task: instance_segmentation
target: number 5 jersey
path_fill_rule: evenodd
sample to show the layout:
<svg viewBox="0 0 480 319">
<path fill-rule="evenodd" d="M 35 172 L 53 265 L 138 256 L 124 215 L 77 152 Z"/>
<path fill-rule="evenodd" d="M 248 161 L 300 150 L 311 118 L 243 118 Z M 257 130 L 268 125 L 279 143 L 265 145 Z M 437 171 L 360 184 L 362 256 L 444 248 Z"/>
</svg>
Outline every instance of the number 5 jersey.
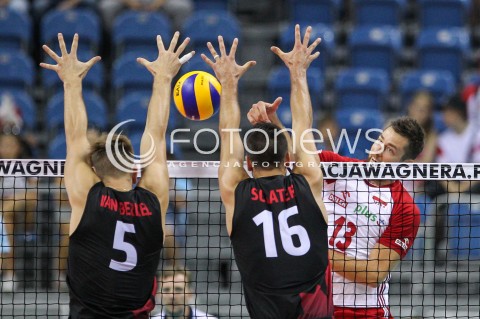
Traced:
<svg viewBox="0 0 480 319">
<path fill-rule="evenodd" d="M 156 196 L 146 189 L 138 187 L 126 192 L 117 191 L 99 182 L 90 189 L 82 218 L 77 228 L 70 238 L 67 276 L 70 289 L 70 318 L 148 318 L 148 313 L 155 307 L 156 281 L 155 276 L 163 243 L 163 232 L 160 205 Z"/>
<path fill-rule="evenodd" d="M 328 256 L 327 224 L 306 180 L 303 175 L 292 174 L 288 176 L 279 175 L 267 177 L 246 179 L 239 183 L 235 192 L 235 206 L 232 226 L 231 241 L 236 260 L 242 279 L 245 295 L 246 305 L 251 318 L 270 319 L 313 318 L 311 319 L 332 318 L 333 311 L 330 270 Z"/>
<path fill-rule="evenodd" d="M 328 231 L 328 238 L 329 247 L 360 260 L 366 260 L 374 246 L 378 243 L 395 251 L 404 258 L 415 239 L 420 221 L 420 213 L 412 198 L 400 181 L 395 181 L 388 185 L 380 187 L 372 185 L 369 181 L 358 179 L 339 179 L 335 180 L 324 180 L 324 202 L 329 216 Z M 333 281 L 334 305 L 340 307 L 363 308 L 383 308 L 388 315 L 388 296 L 390 275 L 377 287 L 369 286 L 351 281 L 333 271 Z M 319 154 L 322 162 L 353 162 L 357 160 L 341 156 L 331 152 L 324 151 Z"/>
</svg>

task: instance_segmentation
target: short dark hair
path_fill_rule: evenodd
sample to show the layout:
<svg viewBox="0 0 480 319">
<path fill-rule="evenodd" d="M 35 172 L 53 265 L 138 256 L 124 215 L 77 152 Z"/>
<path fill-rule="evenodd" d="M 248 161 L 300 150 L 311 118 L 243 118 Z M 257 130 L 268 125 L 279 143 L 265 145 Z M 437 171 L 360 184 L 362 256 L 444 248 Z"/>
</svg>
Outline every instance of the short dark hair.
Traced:
<svg viewBox="0 0 480 319">
<path fill-rule="evenodd" d="M 92 136 L 90 154 L 89 158 L 91 163 L 100 179 L 102 179 L 106 176 L 119 177 L 127 173 L 117 168 L 116 168 L 107 156 L 107 147 L 109 147 L 117 163 L 119 163 L 118 158 L 119 154 L 116 154 L 115 148 L 115 144 L 118 140 L 118 146 L 120 150 L 124 150 L 126 154 L 133 154 L 133 148 L 131 143 L 127 136 L 123 135 L 114 135 L 112 139 L 113 143 L 107 143 L 108 134 L 104 133 L 95 138 Z M 124 158 L 125 161 L 130 161 L 129 158 Z M 133 169 L 133 160 L 131 163 Z"/>
<path fill-rule="evenodd" d="M 443 109 L 449 109 L 457 111 L 462 117 L 465 120 L 469 119 L 468 118 L 467 106 L 465 102 L 460 94 L 453 94 L 455 95 L 451 96 L 443 106 Z"/>
<path fill-rule="evenodd" d="M 267 170 L 276 168 L 283 163 L 288 150 L 288 145 L 286 137 L 279 127 L 271 123 L 262 122 L 264 123 L 257 123 L 251 130 L 247 132 L 248 135 L 246 143 L 246 151 L 254 167 L 259 167 Z"/>
<path fill-rule="evenodd" d="M 410 117 L 405 116 L 397 119 L 391 122 L 387 128 L 391 127 L 395 132 L 404 137 L 408 140 L 408 145 L 405 150 L 405 153 L 402 160 L 414 159 L 423 151 L 425 135 L 424 131 L 417 121 Z"/>
<path fill-rule="evenodd" d="M 191 280 L 192 279 L 191 272 L 186 267 L 179 265 L 165 264 L 167 265 L 164 265 L 161 271 L 158 276 L 158 277 L 163 283 L 165 280 L 165 278 L 174 277 L 177 275 L 183 275 L 185 280 L 186 286 L 190 286 Z"/>
</svg>

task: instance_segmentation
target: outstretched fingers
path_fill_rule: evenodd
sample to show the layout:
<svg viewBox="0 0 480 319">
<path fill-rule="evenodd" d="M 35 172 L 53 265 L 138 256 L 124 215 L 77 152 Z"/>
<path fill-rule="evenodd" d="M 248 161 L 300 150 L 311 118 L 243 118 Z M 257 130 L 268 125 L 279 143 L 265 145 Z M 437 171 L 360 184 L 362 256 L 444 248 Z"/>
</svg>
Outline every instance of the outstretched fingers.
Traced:
<svg viewBox="0 0 480 319">
<path fill-rule="evenodd" d="M 46 45 L 43 45 L 42 47 L 45 52 L 55 61 L 58 63 L 59 63 L 61 58 L 52 50 Z"/>
<path fill-rule="evenodd" d="M 239 39 L 235 38 L 232 44 L 229 55 L 235 57 L 236 52 L 238 45 L 238 40 Z"/>
<path fill-rule="evenodd" d="M 284 52 L 279 48 L 275 46 L 272 46 L 271 49 L 272 52 L 281 58 L 282 58 L 283 55 L 285 55 L 285 52 Z"/>
<path fill-rule="evenodd" d="M 150 64 L 152 63 L 144 58 L 137 58 L 137 62 L 145 67 L 148 67 L 149 63 Z"/>
<path fill-rule="evenodd" d="M 43 62 L 39 64 L 40 66 L 41 67 L 46 69 L 55 71 L 56 73 L 58 70 L 58 65 L 55 65 L 44 63 Z"/>
<path fill-rule="evenodd" d="M 60 48 L 62 55 L 63 56 L 69 55 L 66 49 L 66 45 L 64 40 L 62 32 L 58 34 L 58 39 Z"/>
<path fill-rule="evenodd" d="M 88 66 L 88 70 L 89 69 L 96 63 L 101 60 L 101 57 L 100 56 L 96 56 L 90 59 L 90 60 L 86 62 L 86 65 Z"/>
<path fill-rule="evenodd" d="M 308 46 L 308 42 L 309 43 L 312 30 L 312 27 L 310 26 L 308 26 L 304 35 L 303 44 L 303 45 Z"/>
<path fill-rule="evenodd" d="M 317 46 L 321 43 L 321 38 L 317 38 L 308 48 L 308 52 L 310 55 L 312 51 L 313 52 Z"/>
<path fill-rule="evenodd" d="M 270 105 L 270 109 L 275 110 L 278 108 L 281 103 L 283 99 L 282 97 L 277 97 L 274 102 Z"/>
<path fill-rule="evenodd" d="M 218 55 L 216 51 L 211 42 L 207 42 L 207 46 L 213 58 L 215 59 Z"/>
<path fill-rule="evenodd" d="M 312 55 L 310 55 L 309 60 L 310 62 L 314 60 L 319 57 L 320 53 L 320 52 L 317 51 L 317 52 Z"/>
<path fill-rule="evenodd" d="M 187 39 L 186 37 L 182 43 L 181 43 L 176 52 L 178 55 L 182 54 L 185 49 L 190 41 L 190 39 L 188 36 Z"/>
<path fill-rule="evenodd" d="M 246 62 L 242 67 L 241 65 L 241 73 L 242 75 L 249 69 L 253 66 L 256 65 L 256 61 L 250 61 Z"/>
<path fill-rule="evenodd" d="M 77 33 L 75 33 L 72 43 L 71 48 L 70 54 L 74 57 L 77 57 L 78 41 L 79 37 Z"/>
<path fill-rule="evenodd" d="M 223 36 L 219 35 L 218 38 L 219 45 L 221 56 L 227 56 L 226 51 L 225 44 L 223 38 Z"/>
<path fill-rule="evenodd" d="M 165 51 L 165 47 L 164 46 L 163 41 L 160 35 L 157 35 L 156 39 L 157 45 L 157 47 L 159 51 L 159 53 Z"/>
<path fill-rule="evenodd" d="M 201 56 L 202 60 L 208 65 L 213 68 L 214 64 L 214 62 L 208 58 L 205 54 L 202 53 Z"/>
<path fill-rule="evenodd" d="M 296 24 L 295 27 L 295 45 L 300 44 L 301 44 L 301 35 L 300 28 L 299 24 Z"/>
<path fill-rule="evenodd" d="M 168 51 L 173 52 L 174 52 L 175 49 L 177 45 L 180 33 L 177 30 L 174 34 L 174 35 L 171 41 L 170 45 L 168 49 Z"/>
</svg>

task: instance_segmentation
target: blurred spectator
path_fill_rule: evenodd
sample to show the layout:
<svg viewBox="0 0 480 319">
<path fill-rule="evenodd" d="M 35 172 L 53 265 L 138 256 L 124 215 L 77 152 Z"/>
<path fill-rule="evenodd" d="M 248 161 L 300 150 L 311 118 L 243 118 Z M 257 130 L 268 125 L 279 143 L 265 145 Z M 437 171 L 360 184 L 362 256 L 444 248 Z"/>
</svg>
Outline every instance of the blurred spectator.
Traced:
<svg viewBox="0 0 480 319">
<path fill-rule="evenodd" d="M 436 155 L 438 139 L 438 135 L 434 123 L 434 118 L 435 102 L 433 96 L 427 91 L 419 91 L 414 94 L 407 108 L 407 115 L 417 121 L 423 129 L 425 133 L 425 143 L 423 151 L 420 154 L 415 161 L 421 163 L 429 163 L 434 162 Z M 406 180 L 402 182 L 404 186 L 415 198 L 414 194 L 423 193 L 425 190 L 425 182 L 422 180 L 414 180 L 416 181 Z"/>
<path fill-rule="evenodd" d="M 97 11 L 97 4 L 95 0 L 36 0 L 32 3 L 34 16 L 38 18 L 50 10 L 54 9 L 63 10 L 67 10 L 77 8 L 90 8 Z"/>
<path fill-rule="evenodd" d="M 210 318 L 211 319 L 216 318 L 213 316 L 205 313 L 197 309 L 191 304 L 195 300 L 193 291 L 190 284 L 191 280 L 191 273 L 185 268 L 177 266 L 172 266 L 163 269 L 159 279 L 159 287 L 157 295 L 157 303 L 162 304 L 162 310 L 156 313 L 152 312 L 151 318 L 154 319 L 181 318 L 204 319 Z"/>
<path fill-rule="evenodd" d="M 48 188 L 51 195 L 50 199 L 52 202 L 49 207 L 53 209 L 56 219 L 58 225 L 59 243 L 58 258 L 53 259 L 52 269 L 54 270 L 52 280 L 53 278 L 53 288 L 62 291 L 68 291 L 68 288 L 66 284 L 66 279 L 67 263 L 69 240 L 69 232 L 71 209 L 63 178 L 49 178 L 48 183 L 49 181 Z"/>
<path fill-rule="evenodd" d="M 331 113 L 327 113 L 319 120 L 318 125 L 318 130 L 320 131 L 323 141 L 323 142 L 317 145 L 317 149 L 322 150 L 330 151 L 334 151 L 338 152 L 338 146 L 334 143 L 338 142 L 339 132 L 339 127 L 334 115 Z"/>
<path fill-rule="evenodd" d="M 441 163 L 475 163 L 480 161 L 480 132 L 477 125 L 473 121 L 469 121 L 467 106 L 464 100 L 460 94 L 456 94 L 449 99 L 442 109 L 445 124 L 447 128 L 444 132 L 439 135 L 438 140 L 436 162 Z M 433 198 L 443 194 L 452 193 L 456 194 L 464 192 L 480 193 L 480 185 L 479 181 L 469 181 L 441 180 L 437 182 L 429 181 L 426 186 L 426 190 L 428 195 Z M 436 253 L 437 260 L 444 260 L 446 251 L 445 247 L 446 243 L 445 239 L 446 225 L 445 217 L 447 212 L 447 205 L 437 205 L 435 210 L 436 216 L 436 233 L 435 235 L 437 248 Z"/>
<path fill-rule="evenodd" d="M 1 204 L 2 210 L 2 226 L 8 237 L 10 248 L 6 253 L 2 255 L 2 273 L 1 292 L 12 292 L 15 288 L 15 268 L 14 257 L 19 256 L 15 252 L 22 242 L 28 242 L 33 241 L 35 235 L 34 218 L 37 202 L 36 179 L 30 179 L 28 180 L 24 177 L 1 177 L 0 188 L 2 192 Z M 0 134 L 0 159 L 22 159 L 30 157 L 30 151 L 28 145 L 24 142 L 20 136 L 9 134 Z"/>
<path fill-rule="evenodd" d="M 468 116 L 467 107 L 465 102 L 460 95 L 455 95 L 445 104 L 443 111 L 444 121 L 448 129 L 439 136 L 436 161 L 440 163 L 472 163 L 480 161 L 480 132 L 475 124 L 470 122 Z M 459 191 L 467 191 L 468 189 L 466 184 L 464 187 L 460 187 Z M 469 184 L 470 182 L 465 182 Z"/>
<path fill-rule="evenodd" d="M 101 0 L 99 5 L 103 15 L 106 26 L 110 29 L 113 23 L 114 18 L 122 11 L 128 9 L 142 11 L 161 11 L 168 15 L 171 19 L 175 30 L 180 30 L 183 23 L 191 14 L 194 8 L 192 0 Z"/>
<path fill-rule="evenodd" d="M 8 235 L 2 218 L 2 214 L 0 214 L 0 270 L 3 269 L 2 264 L 3 260 L 10 251 L 11 249 L 10 244 L 8 239 Z"/>
<path fill-rule="evenodd" d="M 440 134 L 438 138 L 436 162 L 441 163 L 476 163 L 480 161 L 480 132 L 474 122 L 469 120 L 467 106 L 461 95 L 458 94 L 451 97 L 444 106 L 442 110 L 445 124 L 447 127 L 446 131 Z M 446 181 L 442 180 L 437 183 L 429 183 L 428 194 L 432 197 L 447 193 L 470 192 L 480 193 L 480 189 L 478 181 L 456 181 L 452 180 Z"/>
<path fill-rule="evenodd" d="M 438 136 L 434 124 L 434 110 L 435 106 L 433 96 L 427 91 L 418 91 L 413 96 L 407 107 L 407 115 L 417 121 L 425 132 L 425 145 L 422 152 L 415 161 L 421 163 L 429 163 L 434 161 L 436 155 Z M 411 193 L 412 197 L 416 198 L 416 194 L 425 192 L 425 181 L 421 180 L 405 180 L 403 183 L 404 187 Z"/>
<path fill-rule="evenodd" d="M 27 0 L 0 0 L 0 8 L 6 7 L 20 13 L 27 14 L 29 13 L 29 1 Z"/>
<path fill-rule="evenodd" d="M 0 97 L 0 132 L 11 132 L 15 134 L 19 134 L 23 126 L 23 120 L 21 112 L 19 108 L 15 104 L 14 98 L 11 94 L 7 93 L 3 93 Z"/>
<path fill-rule="evenodd" d="M 180 250 L 184 247 L 185 243 L 187 216 L 187 191 L 193 189 L 188 179 L 182 178 L 170 178 L 170 201 L 166 218 L 164 250 L 163 256 L 165 260 L 170 261 L 175 264 L 181 255 Z"/>
<path fill-rule="evenodd" d="M 416 162 L 429 163 L 434 161 L 436 155 L 438 135 L 434 123 L 434 108 L 435 108 L 433 96 L 426 91 L 418 91 L 413 97 L 407 108 L 408 116 L 416 120 L 422 127 L 425 133 L 425 145 L 421 154 L 417 157 Z"/>
<path fill-rule="evenodd" d="M 68 288 L 66 284 L 66 278 L 69 238 L 69 233 L 71 210 L 63 178 L 50 178 L 48 188 L 50 190 L 51 194 L 52 207 L 55 213 L 56 220 L 59 227 L 59 243 L 58 258 L 54 259 L 52 267 L 55 272 L 53 274 L 53 288 L 62 291 L 68 291 Z M 87 133 L 87 137 L 90 142 L 95 141 L 100 135 L 99 131 L 90 127 Z"/>
</svg>

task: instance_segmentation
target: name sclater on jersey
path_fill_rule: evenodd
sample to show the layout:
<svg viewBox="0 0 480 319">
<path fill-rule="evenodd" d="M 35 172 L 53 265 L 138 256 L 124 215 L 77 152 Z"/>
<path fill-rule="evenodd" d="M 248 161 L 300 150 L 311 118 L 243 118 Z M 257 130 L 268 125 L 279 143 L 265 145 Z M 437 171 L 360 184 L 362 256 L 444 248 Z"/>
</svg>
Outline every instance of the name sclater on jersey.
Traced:
<svg viewBox="0 0 480 319">
<path fill-rule="evenodd" d="M 235 206 L 232 226 L 231 241 L 236 260 L 243 282 L 246 304 L 251 318 L 273 319 L 310 318 L 331 318 L 333 311 L 331 288 L 331 276 L 328 258 L 327 225 L 310 189 L 309 184 L 303 176 L 293 173 L 288 176 L 279 175 L 267 177 L 246 179 L 238 184 L 235 193 Z"/>
</svg>

